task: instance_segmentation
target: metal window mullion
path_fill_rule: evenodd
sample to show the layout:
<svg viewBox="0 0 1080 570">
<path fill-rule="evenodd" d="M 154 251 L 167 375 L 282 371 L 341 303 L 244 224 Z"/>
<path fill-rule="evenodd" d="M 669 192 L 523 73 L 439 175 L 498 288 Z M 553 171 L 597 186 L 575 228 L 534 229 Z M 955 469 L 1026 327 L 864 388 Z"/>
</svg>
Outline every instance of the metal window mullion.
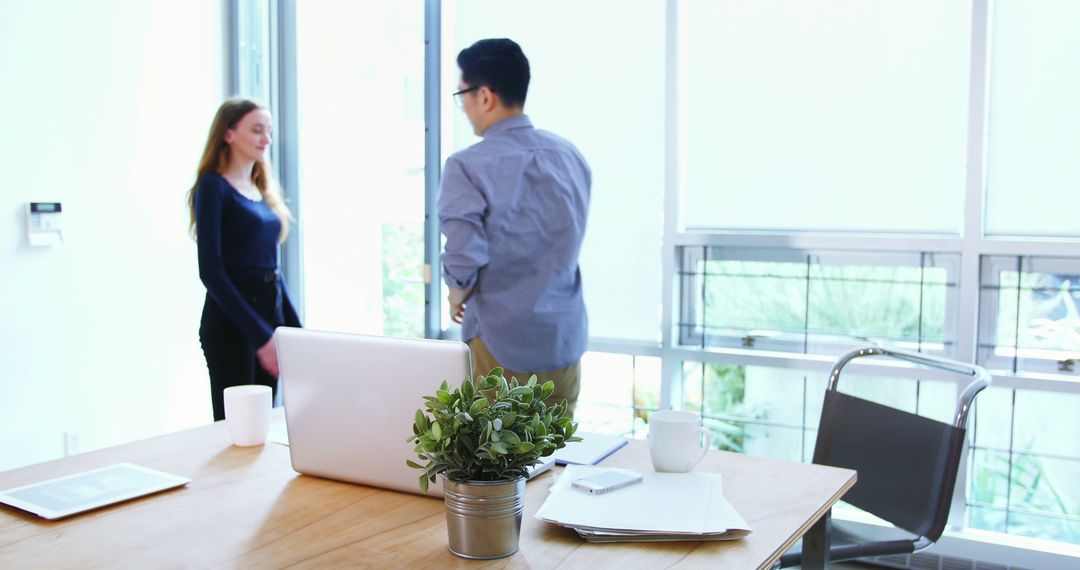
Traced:
<svg viewBox="0 0 1080 570">
<path fill-rule="evenodd" d="M 968 87 L 968 108 L 963 227 L 961 245 L 961 263 L 958 291 L 959 302 L 955 356 L 958 360 L 975 363 L 977 354 L 980 281 L 980 253 L 984 230 L 987 136 L 991 36 L 989 0 L 973 0 L 971 18 Z M 963 527 L 966 520 L 968 480 L 967 469 L 971 456 L 967 438 L 965 438 L 952 500 L 949 522 L 956 527 Z M 956 383 L 956 398 L 960 397 L 963 385 Z"/>
<path fill-rule="evenodd" d="M 297 221 L 283 247 L 282 260 L 282 269 L 295 309 L 303 323 L 305 312 L 305 298 L 303 256 L 303 225 L 301 194 L 299 179 L 299 132 L 297 68 L 296 0 L 272 0 L 268 2 L 270 24 L 270 72 L 268 84 L 270 104 L 273 109 L 277 126 L 276 146 L 278 154 L 276 162 L 284 197 Z"/>
<path fill-rule="evenodd" d="M 225 7 L 226 15 L 226 40 L 228 47 L 228 53 L 227 58 L 228 62 L 227 75 L 228 96 L 238 93 L 240 88 L 240 47 L 241 41 L 240 29 L 239 0 L 230 0 Z"/>
<path fill-rule="evenodd" d="M 424 337 L 429 338 L 440 338 L 442 333 L 441 277 L 442 273 L 440 254 L 441 247 L 437 200 L 441 178 L 441 103 L 439 87 L 441 83 L 441 0 L 425 0 L 424 25 L 425 49 L 424 92 L 425 152 L 424 174 L 425 178 L 424 223 L 424 272 L 425 286 Z"/>
<path fill-rule="evenodd" d="M 681 224 L 679 189 L 681 179 L 682 149 L 678 139 L 683 131 L 680 122 L 682 105 L 680 99 L 682 91 L 680 83 L 684 75 L 679 70 L 679 43 L 682 36 L 677 0 L 667 0 L 665 15 L 665 93 L 664 118 L 665 132 L 664 221 L 661 276 L 662 282 L 661 348 L 661 382 L 660 409 L 669 409 L 682 400 L 681 382 L 675 381 L 680 377 L 681 363 L 669 349 L 678 337 L 675 330 L 676 315 L 679 308 L 676 297 L 676 250 L 675 237 Z"/>
</svg>

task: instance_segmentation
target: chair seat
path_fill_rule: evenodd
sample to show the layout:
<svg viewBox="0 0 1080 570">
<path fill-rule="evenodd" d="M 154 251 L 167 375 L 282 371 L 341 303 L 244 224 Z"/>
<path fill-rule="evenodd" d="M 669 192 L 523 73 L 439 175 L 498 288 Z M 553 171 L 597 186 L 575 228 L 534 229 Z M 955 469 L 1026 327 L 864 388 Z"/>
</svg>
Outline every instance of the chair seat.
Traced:
<svg viewBox="0 0 1080 570">
<path fill-rule="evenodd" d="M 834 521 L 830 534 L 830 561 L 837 562 L 873 556 L 908 554 L 914 552 L 918 537 L 897 529 L 889 529 L 871 536 L 864 533 L 860 533 L 845 525 Z M 800 541 L 780 558 L 780 568 L 800 566 L 802 562 L 802 542 Z"/>
</svg>

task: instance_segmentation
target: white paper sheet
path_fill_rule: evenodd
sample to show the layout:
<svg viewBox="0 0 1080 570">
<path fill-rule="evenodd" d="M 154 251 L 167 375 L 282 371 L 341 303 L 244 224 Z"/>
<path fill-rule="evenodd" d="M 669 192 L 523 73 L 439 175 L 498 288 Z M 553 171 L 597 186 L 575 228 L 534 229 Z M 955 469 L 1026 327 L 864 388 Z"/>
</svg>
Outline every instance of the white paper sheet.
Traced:
<svg viewBox="0 0 1080 570">
<path fill-rule="evenodd" d="M 610 468 L 571 465 L 567 467 L 551 489 L 548 498 L 538 511 L 535 517 L 552 523 L 570 527 L 603 531 L 697 534 L 720 534 L 735 530 L 748 532 L 751 528 L 724 497 L 721 474 L 712 473 L 661 473 L 645 472 L 643 482 L 602 495 L 589 495 L 570 488 L 571 480 L 606 470 Z"/>
</svg>

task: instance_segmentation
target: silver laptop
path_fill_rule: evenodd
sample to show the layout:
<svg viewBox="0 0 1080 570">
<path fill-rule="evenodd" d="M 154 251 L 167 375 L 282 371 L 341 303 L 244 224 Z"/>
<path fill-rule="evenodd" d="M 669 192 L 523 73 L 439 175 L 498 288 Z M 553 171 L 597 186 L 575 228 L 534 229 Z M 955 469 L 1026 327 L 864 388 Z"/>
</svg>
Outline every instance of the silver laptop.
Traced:
<svg viewBox="0 0 1080 570">
<path fill-rule="evenodd" d="M 416 410 L 424 408 L 423 395 L 433 395 L 443 380 L 457 386 L 471 371 L 469 348 L 462 342 L 335 333 L 281 327 L 276 332 L 282 391 L 293 468 L 300 473 L 418 494 L 420 470 L 406 466 L 406 459 L 418 460 L 413 445 L 405 439 L 411 433 Z M 443 496 L 442 484 L 438 481 L 429 488 L 429 496 Z"/>
</svg>

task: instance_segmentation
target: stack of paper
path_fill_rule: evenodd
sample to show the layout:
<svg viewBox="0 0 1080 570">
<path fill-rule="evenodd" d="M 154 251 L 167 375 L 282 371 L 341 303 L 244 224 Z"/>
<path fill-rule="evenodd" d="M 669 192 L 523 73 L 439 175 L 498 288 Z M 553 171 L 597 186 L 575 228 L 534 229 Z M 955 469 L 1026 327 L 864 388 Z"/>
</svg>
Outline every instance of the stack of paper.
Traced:
<svg viewBox="0 0 1080 570">
<path fill-rule="evenodd" d="M 553 485 L 546 500 L 535 516 L 541 520 L 572 528 L 581 536 L 591 542 L 666 541 L 689 540 L 725 540 L 741 538 L 751 533 L 750 527 L 723 496 L 721 475 L 716 473 L 644 473 L 643 482 L 603 494 L 591 495 L 573 489 L 570 484 L 573 480 L 603 471 L 609 468 L 569 465 Z"/>
</svg>

